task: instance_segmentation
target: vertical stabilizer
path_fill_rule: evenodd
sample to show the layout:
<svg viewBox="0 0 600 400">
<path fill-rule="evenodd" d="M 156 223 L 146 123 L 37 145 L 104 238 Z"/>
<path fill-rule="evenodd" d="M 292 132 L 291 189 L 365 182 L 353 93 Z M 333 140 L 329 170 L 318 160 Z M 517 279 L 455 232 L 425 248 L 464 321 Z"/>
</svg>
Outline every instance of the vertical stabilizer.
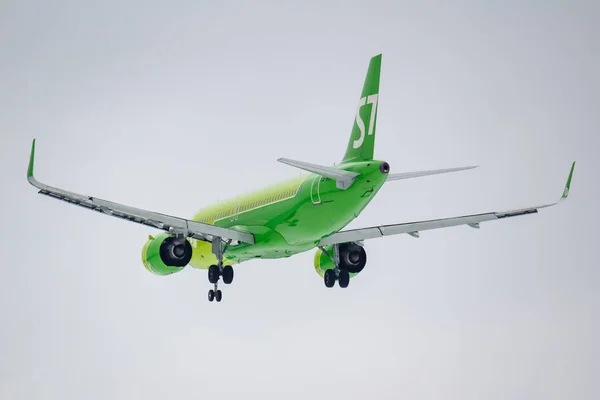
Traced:
<svg viewBox="0 0 600 400">
<path fill-rule="evenodd" d="M 376 129 L 376 122 L 378 101 L 380 74 L 382 54 L 372 57 L 369 65 L 353 126 L 351 135 L 346 152 L 342 162 L 368 160 L 373 159 L 374 146 Z"/>
</svg>

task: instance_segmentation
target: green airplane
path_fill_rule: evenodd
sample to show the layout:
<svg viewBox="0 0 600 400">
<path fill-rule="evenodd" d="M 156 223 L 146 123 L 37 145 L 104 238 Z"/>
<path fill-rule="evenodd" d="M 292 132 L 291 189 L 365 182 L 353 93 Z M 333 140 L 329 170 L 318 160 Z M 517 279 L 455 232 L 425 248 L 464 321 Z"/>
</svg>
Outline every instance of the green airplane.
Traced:
<svg viewBox="0 0 600 400">
<path fill-rule="evenodd" d="M 180 271 L 187 265 L 208 270 L 208 280 L 214 287 L 208 291 L 208 300 L 221 302 L 222 292 L 217 288 L 221 278 L 226 285 L 233 281 L 234 273 L 232 265 L 253 259 L 274 259 L 287 257 L 316 248 L 314 267 L 329 289 L 337 282 L 342 289 L 348 287 L 350 279 L 362 271 L 368 261 L 363 240 L 405 233 L 418 239 L 420 231 L 462 225 L 479 228 L 479 223 L 534 213 L 542 208 L 554 205 L 567 198 L 575 164 L 571 168 L 562 197 L 557 203 L 503 212 L 493 212 L 432 220 L 385 225 L 349 230 L 341 230 L 362 212 L 386 182 L 471 169 L 475 166 L 391 174 L 389 163 L 373 159 L 381 63 L 382 55 L 376 55 L 370 61 L 347 149 L 340 163 L 333 166 L 325 166 L 282 158 L 278 161 L 308 172 L 306 175 L 203 208 L 191 220 L 136 208 L 52 187 L 41 183 L 34 178 L 35 139 L 33 140 L 27 176 L 29 181 L 42 194 L 111 216 L 142 224 L 164 231 L 156 236 L 150 236 L 142 249 L 142 261 L 147 270 L 157 275 L 168 275 Z"/>
</svg>

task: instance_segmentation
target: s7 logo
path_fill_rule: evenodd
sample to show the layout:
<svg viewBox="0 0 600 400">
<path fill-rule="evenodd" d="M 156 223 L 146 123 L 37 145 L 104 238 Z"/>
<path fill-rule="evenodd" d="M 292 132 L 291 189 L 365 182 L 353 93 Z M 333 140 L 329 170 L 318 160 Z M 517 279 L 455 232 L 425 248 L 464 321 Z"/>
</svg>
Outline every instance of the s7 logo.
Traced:
<svg viewBox="0 0 600 400">
<path fill-rule="evenodd" d="M 354 141 L 353 146 L 356 149 L 361 147 L 364 141 L 365 135 L 365 125 L 360 115 L 360 111 L 362 107 L 366 104 L 372 104 L 371 112 L 369 120 L 369 124 L 368 135 L 372 135 L 374 126 L 378 99 L 378 94 L 373 94 L 366 97 L 360 99 L 358 108 L 356 114 L 356 122 L 358 127 L 360 131 L 360 137 Z"/>
</svg>

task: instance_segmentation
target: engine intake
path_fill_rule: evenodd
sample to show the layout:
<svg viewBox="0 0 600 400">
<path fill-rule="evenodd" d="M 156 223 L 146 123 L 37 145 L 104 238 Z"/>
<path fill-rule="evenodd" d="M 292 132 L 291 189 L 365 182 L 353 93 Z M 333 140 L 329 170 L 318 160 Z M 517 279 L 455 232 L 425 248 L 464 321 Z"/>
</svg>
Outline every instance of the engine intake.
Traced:
<svg viewBox="0 0 600 400">
<path fill-rule="evenodd" d="M 340 268 L 346 269 L 351 273 L 357 273 L 361 272 L 364 268 L 367 260 L 365 251 L 363 247 L 358 245 L 354 243 L 344 243 L 339 246 L 340 260 Z"/>
<path fill-rule="evenodd" d="M 154 237 L 150 237 L 148 242 L 144 246 L 142 250 L 142 260 L 147 270 L 158 275 L 168 275 L 182 270 L 191 260 L 193 251 L 190 242 L 184 238 L 177 238 L 165 233 Z"/>
</svg>

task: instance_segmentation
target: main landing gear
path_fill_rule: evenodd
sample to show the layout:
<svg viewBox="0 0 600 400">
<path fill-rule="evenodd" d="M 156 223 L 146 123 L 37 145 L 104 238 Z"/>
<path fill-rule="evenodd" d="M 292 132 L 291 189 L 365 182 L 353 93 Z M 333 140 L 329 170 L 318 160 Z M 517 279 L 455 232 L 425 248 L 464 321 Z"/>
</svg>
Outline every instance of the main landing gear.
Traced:
<svg viewBox="0 0 600 400">
<path fill-rule="evenodd" d="M 350 280 L 349 271 L 345 269 L 340 268 L 339 245 L 337 244 L 333 246 L 333 257 L 322 247 L 319 248 L 334 262 L 334 269 L 329 269 L 324 272 L 324 283 L 327 288 L 334 287 L 336 279 L 341 288 L 347 288 Z"/>
<path fill-rule="evenodd" d="M 211 265 L 208 270 L 208 281 L 215 286 L 208 293 L 208 299 L 211 303 L 215 300 L 219 303 L 222 299 L 222 292 L 218 288 L 218 284 L 221 277 L 226 285 L 232 283 L 234 276 L 234 271 L 231 265 L 223 266 L 223 255 L 227 249 L 232 240 L 224 241 L 219 237 L 215 237 L 212 242 L 212 250 L 218 261 L 218 265 Z"/>
</svg>

